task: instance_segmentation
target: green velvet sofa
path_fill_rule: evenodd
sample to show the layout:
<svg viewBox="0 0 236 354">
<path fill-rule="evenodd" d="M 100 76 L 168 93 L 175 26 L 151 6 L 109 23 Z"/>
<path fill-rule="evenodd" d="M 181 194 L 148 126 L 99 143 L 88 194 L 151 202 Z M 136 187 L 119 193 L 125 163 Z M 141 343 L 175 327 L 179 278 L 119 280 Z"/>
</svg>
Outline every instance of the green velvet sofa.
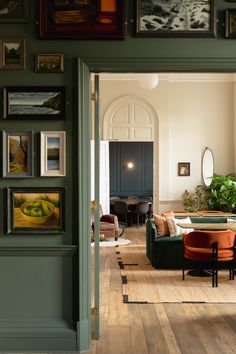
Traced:
<svg viewBox="0 0 236 354">
<path fill-rule="evenodd" d="M 148 219 L 146 223 L 146 254 L 151 264 L 154 268 L 165 269 L 182 269 L 183 263 L 183 251 L 182 236 L 177 236 L 173 237 L 167 236 L 158 237 L 158 232 L 157 227 L 153 219 Z M 198 217 L 190 217 L 192 223 L 226 223 L 228 218 L 228 217 L 220 216 L 214 217 L 216 216 L 200 216 Z M 177 219 L 181 219 L 181 217 L 174 217 Z M 229 217 L 232 218 L 236 219 L 236 217 Z"/>
</svg>

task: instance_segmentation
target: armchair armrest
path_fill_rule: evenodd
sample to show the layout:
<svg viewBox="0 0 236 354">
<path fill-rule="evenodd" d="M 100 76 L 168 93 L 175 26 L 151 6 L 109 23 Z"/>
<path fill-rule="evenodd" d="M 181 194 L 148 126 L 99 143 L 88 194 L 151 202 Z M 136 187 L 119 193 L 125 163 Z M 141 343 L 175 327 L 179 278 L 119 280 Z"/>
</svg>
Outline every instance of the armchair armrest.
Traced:
<svg viewBox="0 0 236 354">
<path fill-rule="evenodd" d="M 116 215 L 112 214 L 105 214 L 107 215 L 102 215 L 102 217 L 100 219 L 101 222 L 106 222 L 111 223 L 115 225 L 116 230 L 118 230 L 119 227 L 118 222 L 118 217 Z"/>
</svg>

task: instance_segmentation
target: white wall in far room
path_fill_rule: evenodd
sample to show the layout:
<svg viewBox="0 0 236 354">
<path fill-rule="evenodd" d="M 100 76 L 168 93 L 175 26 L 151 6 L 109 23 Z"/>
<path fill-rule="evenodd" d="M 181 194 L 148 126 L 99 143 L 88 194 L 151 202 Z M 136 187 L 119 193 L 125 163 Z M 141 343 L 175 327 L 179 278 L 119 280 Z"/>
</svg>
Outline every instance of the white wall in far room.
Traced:
<svg viewBox="0 0 236 354">
<path fill-rule="evenodd" d="M 174 75 L 162 74 L 158 86 L 152 90 L 143 89 L 135 79 L 123 80 L 101 80 L 100 88 L 101 120 L 111 103 L 119 97 L 126 95 L 134 95 L 146 100 L 154 109 L 159 121 L 157 125 L 160 128 L 156 131 L 155 140 L 159 146 L 159 152 L 155 158 L 155 168 L 159 170 L 159 179 L 153 183 L 157 183 L 158 198 L 160 210 L 173 209 L 178 209 L 182 208 L 181 196 L 185 189 L 192 190 L 197 184 L 202 184 L 201 167 L 202 154 L 206 147 L 211 148 L 214 154 L 215 172 L 219 174 L 227 174 L 234 171 L 235 152 L 234 141 L 234 84 L 232 80 L 233 75 L 194 74 L 189 76 L 178 74 L 177 80 Z M 178 162 L 191 162 L 191 175 L 182 177 L 178 176 L 177 167 Z"/>
</svg>

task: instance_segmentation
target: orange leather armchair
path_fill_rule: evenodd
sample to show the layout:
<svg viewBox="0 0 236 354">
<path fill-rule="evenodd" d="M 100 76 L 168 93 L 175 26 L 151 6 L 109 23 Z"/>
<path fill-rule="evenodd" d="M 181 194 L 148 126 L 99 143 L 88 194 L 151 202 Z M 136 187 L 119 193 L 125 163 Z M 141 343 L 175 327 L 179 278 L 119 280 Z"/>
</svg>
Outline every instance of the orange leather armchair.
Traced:
<svg viewBox="0 0 236 354">
<path fill-rule="evenodd" d="M 100 221 L 99 226 L 100 230 L 100 234 L 104 234 L 105 237 L 114 237 L 116 241 L 117 240 L 119 235 L 119 225 L 117 216 L 112 214 L 107 214 L 103 215 L 102 208 L 100 204 L 99 208 L 100 216 Z M 94 232 L 94 208 L 91 208 L 91 221 L 92 229 Z"/>
<path fill-rule="evenodd" d="M 183 270 L 183 281 L 184 279 L 184 273 L 186 265 L 186 261 L 190 261 L 197 265 L 198 268 L 205 269 L 212 269 L 212 286 L 217 288 L 218 284 L 218 269 L 223 262 L 227 262 L 225 268 L 229 270 L 229 280 L 234 279 L 235 257 L 235 233 L 230 230 L 214 231 L 196 230 L 184 235 L 183 236 L 184 255 Z"/>
</svg>

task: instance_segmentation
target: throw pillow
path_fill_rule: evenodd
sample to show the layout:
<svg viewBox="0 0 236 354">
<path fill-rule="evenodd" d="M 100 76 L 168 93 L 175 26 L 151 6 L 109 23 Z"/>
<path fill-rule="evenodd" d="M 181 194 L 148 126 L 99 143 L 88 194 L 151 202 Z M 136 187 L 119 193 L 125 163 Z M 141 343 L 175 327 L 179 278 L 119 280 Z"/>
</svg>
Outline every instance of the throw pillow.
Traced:
<svg viewBox="0 0 236 354">
<path fill-rule="evenodd" d="M 186 234 L 191 232 L 195 229 L 189 228 L 182 228 L 176 223 L 182 223 L 186 224 L 191 223 L 191 219 L 189 217 L 178 219 L 173 218 L 175 217 L 167 217 L 167 221 L 170 232 L 170 236 L 172 237 L 176 236 L 180 236 L 182 234 Z"/>
<path fill-rule="evenodd" d="M 191 224 L 192 223 L 190 217 L 186 217 L 186 218 L 175 219 L 177 223 L 187 224 Z M 182 234 L 187 234 L 195 230 L 192 228 L 181 228 L 182 232 Z"/>
<path fill-rule="evenodd" d="M 232 218 L 227 218 L 227 223 L 236 223 L 236 219 Z"/>
<path fill-rule="evenodd" d="M 159 237 L 166 236 L 168 235 L 169 237 L 169 230 L 166 218 L 157 214 L 153 214 L 154 223 L 156 224 L 157 228 L 157 233 Z"/>
<path fill-rule="evenodd" d="M 167 212 L 163 212 L 161 215 L 161 216 L 166 217 L 172 217 L 173 219 L 174 215 L 174 212 L 172 211 L 165 211 Z"/>
<path fill-rule="evenodd" d="M 169 229 L 170 235 L 172 237 L 176 236 L 180 236 L 182 232 L 181 231 L 181 227 L 178 226 L 176 222 L 176 219 L 173 217 L 168 217 L 166 218 Z"/>
</svg>

